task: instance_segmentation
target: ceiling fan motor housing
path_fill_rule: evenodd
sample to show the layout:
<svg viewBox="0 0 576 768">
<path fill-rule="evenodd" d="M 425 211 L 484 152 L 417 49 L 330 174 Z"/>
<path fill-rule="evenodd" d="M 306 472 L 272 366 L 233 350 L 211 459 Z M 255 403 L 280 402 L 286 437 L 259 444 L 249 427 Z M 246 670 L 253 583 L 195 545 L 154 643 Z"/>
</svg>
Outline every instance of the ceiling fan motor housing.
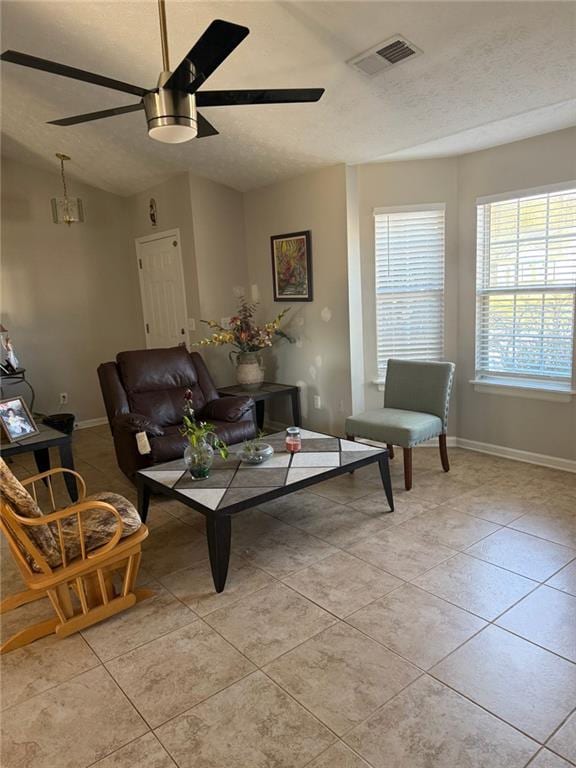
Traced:
<svg viewBox="0 0 576 768">
<path fill-rule="evenodd" d="M 161 83 L 166 81 L 171 73 L 167 72 L 161 74 L 159 86 L 157 90 L 146 94 L 143 98 L 149 134 L 152 138 L 170 143 L 177 143 L 186 141 L 197 136 L 197 117 L 195 99 L 193 94 L 189 94 L 184 91 L 164 88 Z"/>
</svg>

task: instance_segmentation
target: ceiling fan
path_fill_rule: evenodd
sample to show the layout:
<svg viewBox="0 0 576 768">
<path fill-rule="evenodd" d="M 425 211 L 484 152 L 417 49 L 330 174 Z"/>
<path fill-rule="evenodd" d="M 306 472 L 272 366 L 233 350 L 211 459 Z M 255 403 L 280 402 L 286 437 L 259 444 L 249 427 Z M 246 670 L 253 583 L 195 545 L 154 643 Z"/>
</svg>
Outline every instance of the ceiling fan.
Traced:
<svg viewBox="0 0 576 768">
<path fill-rule="evenodd" d="M 198 90 L 250 32 L 246 27 L 220 20 L 213 21 L 174 71 L 170 71 L 165 6 L 165 0 L 158 0 L 163 66 L 156 88 L 147 89 L 69 66 L 9 50 L 0 55 L 1 60 L 139 96 L 141 100 L 135 104 L 49 121 L 52 125 L 69 126 L 141 110 L 145 110 L 149 137 L 167 143 L 177 143 L 218 134 L 213 125 L 197 111 L 197 107 L 207 107 L 281 103 L 314 102 L 319 100 L 324 92 L 323 88 L 299 89 L 226 90 L 218 91 Z"/>
</svg>

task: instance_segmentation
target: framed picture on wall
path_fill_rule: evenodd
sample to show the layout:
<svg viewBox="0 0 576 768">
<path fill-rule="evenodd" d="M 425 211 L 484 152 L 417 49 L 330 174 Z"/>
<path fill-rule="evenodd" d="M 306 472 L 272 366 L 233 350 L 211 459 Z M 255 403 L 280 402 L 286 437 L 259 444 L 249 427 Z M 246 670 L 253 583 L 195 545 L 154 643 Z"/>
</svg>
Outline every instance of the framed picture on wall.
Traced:
<svg viewBox="0 0 576 768">
<path fill-rule="evenodd" d="M 274 301 L 313 301 L 311 247 L 311 232 L 305 231 L 279 235 L 271 237 L 271 248 L 273 280 Z"/>
<path fill-rule="evenodd" d="M 5 399 L 0 401 L 0 422 L 2 429 L 11 443 L 40 433 L 27 406 L 22 397 L 13 397 L 15 398 Z"/>
</svg>

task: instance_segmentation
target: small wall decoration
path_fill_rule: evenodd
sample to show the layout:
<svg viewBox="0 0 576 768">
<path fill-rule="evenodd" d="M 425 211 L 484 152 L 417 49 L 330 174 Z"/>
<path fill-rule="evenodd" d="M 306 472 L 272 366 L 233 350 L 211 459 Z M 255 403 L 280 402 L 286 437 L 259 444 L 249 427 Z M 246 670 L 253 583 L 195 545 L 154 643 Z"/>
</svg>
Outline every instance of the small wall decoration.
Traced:
<svg viewBox="0 0 576 768">
<path fill-rule="evenodd" d="M 286 234 L 271 237 L 271 247 L 273 278 L 274 301 L 313 301 L 312 280 L 311 245 L 311 232 L 305 231 Z"/>
<path fill-rule="evenodd" d="M 153 227 L 157 226 L 157 211 L 156 202 L 154 198 L 150 198 L 149 205 L 149 217 Z"/>
<path fill-rule="evenodd" d="M 28 408 L 22 397 L 14 397 L 16 398 L 5 399 L 0 401 L 0 423 L 9 441 L 14 442 L 40 433 L 36 425 Z"/>
</svg>

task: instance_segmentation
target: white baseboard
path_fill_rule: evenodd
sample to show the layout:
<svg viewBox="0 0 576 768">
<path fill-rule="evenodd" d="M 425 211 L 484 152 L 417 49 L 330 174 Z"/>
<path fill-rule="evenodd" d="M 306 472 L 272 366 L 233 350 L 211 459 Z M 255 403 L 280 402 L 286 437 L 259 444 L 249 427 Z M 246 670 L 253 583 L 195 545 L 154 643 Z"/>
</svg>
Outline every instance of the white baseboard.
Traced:
<svg viewBox="0 0 576 768">
<path fill-rule="evenodd" d="M 561 470 L 569 472 L 576 473 L 576 461 L 517 449 L 470 440 L 463 438 L 456 438 L 456 445 L 461 448 L 489 454 L 500 457 Z"/>
<path fill-rule="evenodd" d="M 108 419 L 105 417 L 101 417 L 99 418 L 89 419 L 75 422 L 75 429 L 82 429 L 104 425 L 108 423 Z"/>
</svg>

